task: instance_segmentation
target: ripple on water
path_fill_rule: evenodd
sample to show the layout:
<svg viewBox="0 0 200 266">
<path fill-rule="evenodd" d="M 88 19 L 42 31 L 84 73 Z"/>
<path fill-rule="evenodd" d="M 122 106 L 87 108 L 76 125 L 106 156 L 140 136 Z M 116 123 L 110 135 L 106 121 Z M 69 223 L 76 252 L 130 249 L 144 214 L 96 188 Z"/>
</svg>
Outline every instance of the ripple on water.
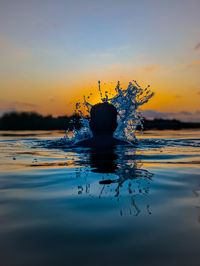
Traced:
<svg viewBox="0 0 200 266">
<path fill-rule="evenodd" d="M 182 145 L 183 140 L 167 141 L 173 137 L 165 136 L 164 140 L 151 140 L 157 133 L 152 131 L 150 137 L 146 131 L 142 141 L 138 140 L 138 144 L 132 147 L 119 148 L 107 157 L 93 154 L 87 149 L 75 148 L 66 145 L 62 147 L 60 140 L 63 133 L 52 138 L 47 135 L 47 140 L 40 135 L 35 139 L 17 138 L 13 141 L 13 136 L 3 136 L 4 140 L 0 142 L 1 153 L 0 158 L 0 206 L 0 245 L 3 251 L 2 256 L 8 265 L 14 265 L 13 261 L 20 265 L 53 265 L 58 259 L 65 264 L 72 265 L 79 265 L 83 263 L 85 256 L 92 259 L 87 261 L 87 265 L 93 265 L 97 260 L 102 264 L 115 262 L 116 266 L 121 265 L 121 260 L 130 266 L 134 263 L 141 265 L 163 265 L 163 261 L 168 265 L 186 265 L 197 266 L 196 262 L 199 258 L 200 194 L 199 163 L 200 159 L 199 148 L 193 144 L 198 142 L 196 137 L 192 137 L 190 132 L 190 140 L 185 142 L 188 145 Z M 82 256 L 80 260 L 76 259 L 77 253 Z M 99 257 L 99 249 L 104 256 Z M 187 132 L 183 131 L 186 140 Z"/>
</svg>

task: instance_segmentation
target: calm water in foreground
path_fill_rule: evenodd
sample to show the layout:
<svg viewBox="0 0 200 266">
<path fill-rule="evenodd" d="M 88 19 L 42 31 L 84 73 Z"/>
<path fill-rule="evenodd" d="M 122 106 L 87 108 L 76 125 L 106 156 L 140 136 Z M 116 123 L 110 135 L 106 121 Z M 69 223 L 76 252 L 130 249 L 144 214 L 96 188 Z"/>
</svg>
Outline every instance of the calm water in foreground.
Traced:
<svg viewBox="0 0 200 266">
<path fill-rule="evenodd" d="M 131 147 L 123 147 L 105 154 L 95 154 L 86 149 L 74 148 L 59 145 L 57 139 L 63 137 L 64 132 L 26 132 L 0 132 L 0 255 L 0 266 L 67 265 L 71 266 L 82 265 L 123 265 L 160 265 L 193 266 L 200 265 L 200 130 L 181 131 L 150 131 L 138 136 L 138 145 Z"/>
</svg>

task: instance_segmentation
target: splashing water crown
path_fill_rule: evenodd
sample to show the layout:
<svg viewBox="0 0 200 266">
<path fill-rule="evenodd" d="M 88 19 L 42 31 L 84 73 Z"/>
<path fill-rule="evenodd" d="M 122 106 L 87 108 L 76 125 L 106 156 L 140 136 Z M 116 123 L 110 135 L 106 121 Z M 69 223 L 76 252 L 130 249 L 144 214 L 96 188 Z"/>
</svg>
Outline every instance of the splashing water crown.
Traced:
<svg viewBox="0 0 200 266">
<path fill-rule="evenodd" d="M 118 80 L 115 90 L 115 95 L 109 98 L 109 93 L 105 90 L 104 97 L 101 88 L 101 83 L 102 82 L 98 81 L 98 88 L 100 95 L 101 101 L 104 103 L 109 103 L 113 104 L 116 108 L 118 112 L 118 126 L 114 134 L 114 137 L 128 141 L 136 141 L 135 133 L 138 126 L 142 126 L 142 115 L 139 107 L 146 103 L 153 97 L 154 93 L 150 89 L 149 85 L 144 89 L 134 80 L 130 82 L 126 90 L 120 87 L 120 83 Z M 92 133 L 89 126 L 89 121 L 88 116 L 90 115 L 90 111 L 93 105 L 88 102 L 85 96 L 83 98 L 83 103 L 80 102 L 76 103 L 76 110 L 80 115 L 81 122 L 82 126 L 80 130 L 73 130 L 73 134 L 70 140 L 76 142 L 92 136 Z M 81 109 L 83 107 L 87 114 L 88 115 L 84 115 Z M 67 133 L 66 135 L 66 140 L 69 140 Z M 90 96 L 87 97 L 89 100 Z"/>
</svg>

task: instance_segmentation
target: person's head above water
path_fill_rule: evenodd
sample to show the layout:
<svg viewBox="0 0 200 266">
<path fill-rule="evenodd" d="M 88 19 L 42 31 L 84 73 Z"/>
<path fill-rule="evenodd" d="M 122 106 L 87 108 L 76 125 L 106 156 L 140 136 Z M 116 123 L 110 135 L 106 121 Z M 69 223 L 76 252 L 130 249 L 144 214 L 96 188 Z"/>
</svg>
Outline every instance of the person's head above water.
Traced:
<svg viewBox="0 0 200 266">
<path fill-rule="evenodd" d="M 117 110 L 112 104 L 106 103 L 98 103 L 91 108 L 90 115 L 90 123 L 89 123 L 91 131 L 92 131 L 93 137 L 91 138 L 86 139 L 77 143 L 76 144 L 76 145 L 85 147 L 89 147 L 93 149 L 93 151 L 97 152 L 101 152 L 103 151 L 104 153 L 110 149 L 111 149 L 116 145 L 123 145 L 128 144 L 126 141 L 120 140 L 113 137 L 113 134 L 117 127 Z"/>
<path fill-rule="evenodd" d="M 112 104 L 106 103 L 98 103 L 91 108 L 90 115 L 91 116 L 90 121 L 90 128 L 93 134 L 93 136 L 104 135 L 110 135 L 112 136 L 117 127 L 117 110 Z"/>
</svg>

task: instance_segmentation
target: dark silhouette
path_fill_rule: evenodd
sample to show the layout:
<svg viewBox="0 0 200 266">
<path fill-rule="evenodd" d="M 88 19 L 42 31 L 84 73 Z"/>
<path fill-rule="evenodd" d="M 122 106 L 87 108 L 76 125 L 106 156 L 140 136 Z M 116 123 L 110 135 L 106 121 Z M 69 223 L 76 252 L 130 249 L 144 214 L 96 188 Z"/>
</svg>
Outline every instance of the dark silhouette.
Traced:
<svg viewBox="0 0 200 266">
<path fill-rule="evenodd" d="M 115 173 L 117 169 L 117 162 L 118 156 L 114 149 L 110 148 L 112 149 L 109 149 L 104 152 L 99 151 L 91 150 L 89 158 L 89 164 L 92 170 L 91 170 L 92 172 L 103 173 Z"/>
<path fill-rule="evenodd" d="M 33 112 L 13 112 L 5 114 L 0 118 L 0 130 L 67 130 L 80 129 L 81 126 L 80 117 L 77 113 L 71 116 L 60 116 L 55 118 L 50 115 L 46 116 L 43 116 L 37 113 Z"/>
<path fill-rule="evenodd" d="M 0 119 L 0 130 L 72 130 L 74 129 L 79 130 L 81 127 L 81 122 L 80 117 L 77 113 L 70 116 L 65 116 L 53 117 L 52 115 L 44 116 L 34 112 L 11 112 L 3 115 Z M 151 120 L 143 119 L 143 130 L 160 129 L 158 130 L 171 129 L 177 130 L 184 129 L 191 129 L 200 128 L 200 122 L 182 122 L 174 119 L 170 120 L 164 119 L 157 119 Z M 140 126 L 136 129 L 141 130 Z"/>
<path fill-rule="evenodd" d="M 185 129 L 200 128 L 200 123 L 198 122 L 183 122 L 176 119 L 169 119 L 155 118 L 157 119 L 150 120 L 144 119 L 143 123 L 144 129 L 145 130 L 155 129 L 159 130 L 170 129 L 176 130 Z"/>
<path fill-rule="evenodd" d="M 113 134 L 117 127 L 117 111 L 115 107 L 111 104 L 107 103 L 98 103 L 91 108 L 90 117 L 90 123 L 89 123 L 91 131 L 92 131 L 93 137 L 79 142 L 75 145 L 81 146 L 94 148 L 92 149 L 107 149 L 112 147 L 116 145 L 121 145 L 128 144 L 127 142 L 120 140 L 117 139 L 113 137 Z"/>
</svg>

